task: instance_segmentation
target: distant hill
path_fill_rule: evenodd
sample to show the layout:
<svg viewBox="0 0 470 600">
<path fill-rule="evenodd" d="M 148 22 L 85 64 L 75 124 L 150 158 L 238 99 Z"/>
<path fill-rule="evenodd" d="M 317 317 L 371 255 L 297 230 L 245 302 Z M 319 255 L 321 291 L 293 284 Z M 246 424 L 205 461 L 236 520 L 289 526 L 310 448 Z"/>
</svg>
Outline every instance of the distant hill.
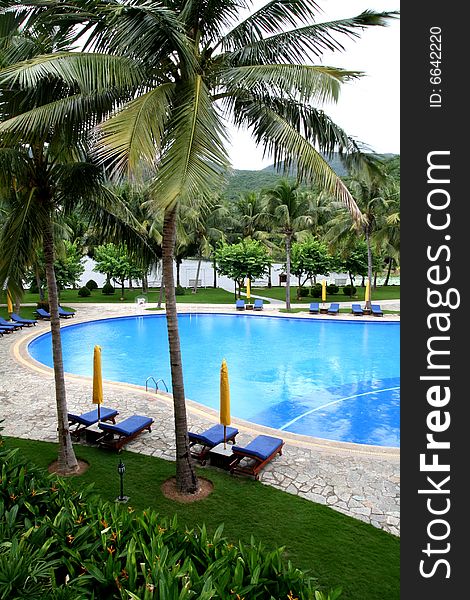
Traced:
<svg viewBox="0 0 470 600">
<path fill-rule="evenodd" d="M 227 185 L 223 192 L 224 196 L 230 200 L 234 200 L 246 192 L 258 192 L 264 189 L 268 189 L 277 185 L 278 181 L 284 177 L 283 173 L 278 173 L 273 164 L 261 170 L 234 170 L 228 180 Z M 335 172 L 341 177 L 347 176 L 348 172 L 341 159 L 338 154 L 334 154 L 328 161 Z M 384 158 L 393 158 L 394 154 L 389 153 L 381 155 Z M 295 179 L 295 171 L 293 171 L 288 178 Z"/>
</svg>

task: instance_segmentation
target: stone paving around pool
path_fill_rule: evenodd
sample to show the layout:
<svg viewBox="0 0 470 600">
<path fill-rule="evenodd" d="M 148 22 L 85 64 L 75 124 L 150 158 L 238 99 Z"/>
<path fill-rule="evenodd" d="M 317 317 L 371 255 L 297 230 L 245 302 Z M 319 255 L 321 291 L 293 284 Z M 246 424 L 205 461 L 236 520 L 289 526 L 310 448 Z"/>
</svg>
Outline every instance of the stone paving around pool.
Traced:
<svg viewBox="0 0 470 600">
<path fill-rule="evenodd" d="M 277 431 L 233 418 L 232 425 L 241 430 L 236 442 L 243 445 L 260 432 L 282 437 L 285 441 L 284 453 L 267 465 L 260 475 L 260 482 L 324 505 L 398 535 L 400 531 L 400 490 L 399 451 L 395 449 L 371 449 L 366 446 L 336 443 Z M 56 418 L 53 375 L 51 370 L 30 358 L 26 350 L 27 342 L 33 335 L 50 330 L 50 323 L 40 321 L 36 327 L 0 337 L 0 414 L 4 435 L 40 440 L 56 441 Z M 173 414 L 171 397 L 165 393 L 145 392 L 145 387 L 104 382 L 105 406 L 118 409 L 121 419 L 136 413 L 153 417 L 155 422 L 151 433 L 145 433 L 126 446 L 127 450 L 171 460 L 175 460 Z M 62 321 L 62 327 L 84 320 L 137 314 L 134 305 L 98 304 L 76 304 L 77 317 Z M 79 414 L 91 410 L 91 379 L 66 375 L 68 410 Z M 191 430 L 202 431 L 218 421 L 218 413 L 188 400 L 188 422 Z M 236 312 L 232 305 L 195 305 L 178 305 L 179 312 Z M 383 308 L 399 309 L 399 301 L 381 302 Z M 280 314 L 274 306 L 265 305 L 264 314 Z M 303 318 L 319 318 L 306 313 L 298 313 Z M 398 316 L 391 315 L 383 319 L 398 320 Z M 357 318 L 346 315 L 331 318 Z M 365 317 L 376 321 L 378 317 Z"/>
</svg>

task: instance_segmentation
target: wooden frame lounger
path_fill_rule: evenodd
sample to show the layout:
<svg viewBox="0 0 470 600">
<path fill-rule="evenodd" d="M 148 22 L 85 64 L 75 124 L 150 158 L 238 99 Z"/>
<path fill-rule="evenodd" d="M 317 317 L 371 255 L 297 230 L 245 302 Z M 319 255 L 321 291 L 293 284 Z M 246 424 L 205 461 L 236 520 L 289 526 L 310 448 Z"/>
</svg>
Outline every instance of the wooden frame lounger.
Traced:
<svg viewBox="0 0 470 600">
<path fill-rule="evenodd" d="M 282 455 L 282 450 L 284 443 L 283 439 L 264 435 L 259 435 L 245 447 L 234 445 L 232 448 L 232 453 L 235 458 L 230 464 L 229 468 L 231 474 L 237 473 L 251 475 L 258 481 L 259 473 L 277 454 Z"/>
<path fill-rule="evenodd" d="M 219 424 L 218 424 L 200 433 L 188 432 L 189 444 L 191 451 L 191 456 L 200 461 L 203 466 L 206 461 L 206 457 L 212 448 L 224 442 L 224 426 Z M 226 441 L 234 444 L 236 436 L 239 433 L 237 428 L 226 427 Z M 194 446 L 201 446 L 200 450 L 196 450 Z"/>
<path fill-rule="evenodd" d="M 103 431 L 103 435 L 96 440 L 100 445 L 114 449 L 120 450 L 126 444 L 137 437 L 146 429 L 150 432 L 154 420 L 149 417 L 139 415 L 135 415 L 125 419 L 117 424 L 113 425 L 101 422 L 97 426 Z"/>
<path fill-rule="evenodd" d="M 79 438 L 82 432 L 92 425 L 98 423 L 98 409 L 93 410 L 79 415 L 68 413 L 69 427 L 76 425 L 75 429 L 70 431 L 71 436 L 77 439 Z M 100 407 L 100 421 L 111 421 L 114 425 L 115 421 L 115 417 L 120 413 L 117 410 L 104 407 Z"/>
</svg>

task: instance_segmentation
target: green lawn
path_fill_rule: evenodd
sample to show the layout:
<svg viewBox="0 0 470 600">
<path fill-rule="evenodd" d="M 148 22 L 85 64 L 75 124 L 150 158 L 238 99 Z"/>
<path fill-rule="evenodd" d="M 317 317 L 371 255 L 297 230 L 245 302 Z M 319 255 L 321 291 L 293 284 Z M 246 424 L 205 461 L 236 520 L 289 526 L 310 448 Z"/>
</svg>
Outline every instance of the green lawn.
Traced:
<svg viewBox="0 0 470 600">
<path fill-rule="evenodd" d="M 391 300 L 400 298 L 400 286 L 395 285 L 393 286 L 380 286 L 376 289 L 372 291 L 372 301 Z M 285 287 L 277 286 L 270 288 L 252 288 L 252 293 L 256 295 L 268 297 L 285 301 Z M 357 301 L 364 302 L 364 294 L 365 288 L 357 286 L 357 293 L 352 299 L 342 293 L 333 295 L 327 295 L 327 303 L 334 302 Z M 310 296 L 304 297 L 299 301 L 296 294 L 297 290 L 297 286 L 291 286 L 291 303 L 304 303 L 309 304 L 314 301 L 320 301 L 320 298 L 314 298 Z"/>
<path fill-rule="evenodd" d="M 60 299 L 61 305 L 65 307 L 69 303 L 73 304 L 80 303 L 134 303 L 136 298 L 142 296 L 146 297 L 148 302 L 153 303 L 158 302 L 159 296 L 159 288 L 153 288 L 146 294 L 142 294 L 141 289 L 125 290 L 124 300 L 120 300 L 121 296 L 121 289 L 117 288 L 114 294 L 110 295 L 106 295 L 102 294 L 101 289 L 94 290 L 89 297 L 83 298 L 78 295 L 78 290 L 69 289 L 63 290 L 60 294 Z M 234 294 L 226 291 L 220 288 L 199 288 L 196 294 L 192 293 L 191 289 L 186 289 L 185 295 L 176 297 L 177 302 L 184 303 L 226 303 L 230 304 L 235 302 Z M 39 299 L 39 295 L 26 292 L 22 300 L 22 304 L 37 303 Z M 0 307 L 0 314 L 6 314 L 6 307 Z M 0 303 L 6 303 L 5 298 L 1 297 Z M 26 306 L 21 312 L 22 314 L 26 310 Z"/>
<path fill-rule="evenodd" d="M 399 539 L 387 533 L 321 505 L 299 498 L 246 478 L 234 478 L 223 472 L 211 468 L 199 469 L 198 474 L 211 480 L 214 485 L 214 492 L 204 500 L 184 505 L 167 499 L 160 492 L 161 483 L 174 474 L 175 463 L 126 451 L 119 455 L 90 447 L 75 445 L 77 456 L 89 462 L 90 468 L 76 480 L 85 484 L 94 483 L 96 491 L 106 500 L 113 501 L 119 493 L 119 481 L 117 465 L 121 456 L 126 466 L 124 493 L 130 496 L 130 504 L 137 509 L 154 508 L 161 514 L 171 516 L 177 513 L 180 525 L 189 527 L 205 522 L 209 530 L 214 531 L 221 522 L 225 524 L 224 534 L 229 540 L 249 542 L 251 534 L 269 548 L 285 546 L 287 556 L 296 566 L 317 576 L 321 585 L 331 588 L 340 586 L 344 589 L 340 600 L 399 600 Z M 39 465 L 45 467 L 57 457 L 55 444 L 10 438 L 5 438 L 7 446 L 19 446 L 26 458 Z"/>
</svg>

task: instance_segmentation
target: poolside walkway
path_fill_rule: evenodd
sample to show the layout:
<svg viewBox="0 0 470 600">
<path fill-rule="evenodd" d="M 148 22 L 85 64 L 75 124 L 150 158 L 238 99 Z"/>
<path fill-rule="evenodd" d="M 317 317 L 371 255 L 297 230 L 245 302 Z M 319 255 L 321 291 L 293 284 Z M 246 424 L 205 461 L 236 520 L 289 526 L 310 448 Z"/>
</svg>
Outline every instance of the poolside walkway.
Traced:
<svg viewBox="0 0 470 600">
<path fill-rule="evenodd" d="M 399 451 L 395 449 L 382 449 L 352 444 L 341 444 L 278 431 L 239 420 L 233 419 L 240 432 L 237 442 L 244 444 L 259 432 L 280 436 L 286 441 L 283 455 L 266 466 L 259 479 L 264 483 L 327 506 L 397 535 L 400 530 L 400 492 Z M 52 370 L 32 360 L 26 352 L 27 342 L 38 333 L 49 331 L 49 322 L 39 322 L 38 326 L 0 337 L 0 414 L 5 435 L 48 441 L 56 441 L 56 418 Z M 118 409 L 122 418 L 135 414 L 144 414 L 154 418 L 155 424 L 150 434 L 144 434 L 126 446 L 128 450 L 174 460 L 174 427 L 171 397 L 164 393 L 146 392 L 144 387 L 104 382 L 105 405 Z M 98 304 L 76 304 L 77 316 L 61 323 L 65 327 L 82 320 L 136 314 L 137 309 L 134 305 Z M 75 412 L 84 412 L 91 409 L 91 378 L 66 375 L 68 410 Z M 202 430 L 218 421 L 218 413 L 188 400 L 188 417 L 190 428 L 196 431 Z M 235 312 L 233 305 L 179 305 L 179 312 Z M 274 305 L 265 305 L 266 310 L 257 314 L 281 314 Z M 399 308 L 399 302 L 380 302 L 384 308 Z M 298 313 L 301 318 L 318 318 L 307 313 Z M 337 318 L 357 318 L 341 313 Z M 383 319 L 399 320 L 394 314 Z M 376 321 L 378 317 L 365 317 Z"/>
</svg>

